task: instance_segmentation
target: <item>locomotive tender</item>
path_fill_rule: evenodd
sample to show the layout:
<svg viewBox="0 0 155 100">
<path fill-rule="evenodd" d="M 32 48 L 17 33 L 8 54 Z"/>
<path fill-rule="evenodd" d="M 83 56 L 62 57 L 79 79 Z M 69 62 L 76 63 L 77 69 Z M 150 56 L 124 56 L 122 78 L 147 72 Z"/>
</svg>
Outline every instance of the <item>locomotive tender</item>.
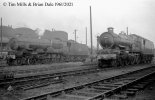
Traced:
<svg viewBox="0 0 155 100">
<path fill-rule="evenodd" d="M 52 31 L 46 30 L 44 35 L 39 38 L 38 39 L 35 33 L 32 29 L 24 28 L 19 28 L 17 29 L 16 29 L 15 33 L 7 32 L 10 34 L 15 35 L 10 37 L 8 36 L 3 37 L 3 59 L 6 60 L 8 65 L 16 65 L 31 64 L 35 64 L 48 63 L 55 62 L 74 61 L 84 61 L 89 54 L 89 50 L 87 46 L 83 44 L 77 43 L 78 42 L 68 40 L 68 35 L 66 32 L 62 31 Z M 27 32 L 29 32 L 29 35 L 26 35 Z M 32 33 L 32 37 L 31 35 Z"/>
<path fill-rule="evenodd" d="M 132 34 L 128 35 L 124 33 L 121 33 L 118 35 L 113 32 L 113 28 L 109 26 L 108 31 L 109 32 L 105 32 L 100 35 L 98 39 L 98 41 L 102 48 L 102 50 L 99 50 L 97 58 L 98 62 L 98 66 L 100 67 L 104 67 L 105 65 L 116 66 L 132 65 L 136 64 L 145 63 L 150 63 L 152 60 L 154 56 L 154 46 L 153 42 L 149 40 L 135 34 Z"/>
</svg>

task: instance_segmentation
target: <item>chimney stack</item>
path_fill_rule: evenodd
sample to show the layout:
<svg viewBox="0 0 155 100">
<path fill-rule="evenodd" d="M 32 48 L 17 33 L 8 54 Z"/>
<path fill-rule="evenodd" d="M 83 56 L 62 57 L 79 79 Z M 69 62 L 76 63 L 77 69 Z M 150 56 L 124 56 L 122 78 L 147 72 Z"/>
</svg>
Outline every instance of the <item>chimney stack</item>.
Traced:
<svg viewBox="0 0 155 100">
<path fill-rule="evenodd" d="M 113 29 L 115 29 L 113 27 L 109 27 L 108 30 L 109 33 L 113 33 Z"/>
</svg>

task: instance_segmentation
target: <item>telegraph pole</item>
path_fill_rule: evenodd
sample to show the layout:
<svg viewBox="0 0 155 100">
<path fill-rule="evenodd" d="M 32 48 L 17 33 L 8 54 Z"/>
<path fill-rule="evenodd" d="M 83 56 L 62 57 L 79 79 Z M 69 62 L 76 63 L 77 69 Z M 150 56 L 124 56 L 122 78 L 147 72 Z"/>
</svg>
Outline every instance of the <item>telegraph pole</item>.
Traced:
<svg viewBox="0 0 155 100">
<path fill-rule="evenodd" d="M 87 26 L 86 28 L 86 46 L 87 44 Z"/>
<path fill-rule="evenodd" d="M 91 56 L 93 53 L 93 45 L 92 42 L 93 44 L 92 35 L 92 16 L 91 9 L 91 5 L 90 7 L 90 32 L 91 40 L 90 38 L 91 42 Z"/>
<path fill-rule="evenodd" d="M 74 32 L 75 36 L 75 43 L 76 41 L 76 34 L 77 30 L 75 28 Z"/>
<path fill-rule="evenodd" d="M 127 28 L 127 36 L 128 34 L 128 26 Z"/>
<path fill-rule="evenodd" d="M 79 39 L 78 35 L 76 38 L 76 42 L 78 42 L 78 37 Z"/>
<path fill-rule="evenodd" d="M 2 17 L 1 20 L 1 56 L 2 54 L 2 49 L 3 51 L 2 46 L 3 48 L 2 43 Z"/>
<path fill-rule="evenodd" d="M 99 36 L 97 36 L 97 53 L 99 50 Z"/>
</svg>

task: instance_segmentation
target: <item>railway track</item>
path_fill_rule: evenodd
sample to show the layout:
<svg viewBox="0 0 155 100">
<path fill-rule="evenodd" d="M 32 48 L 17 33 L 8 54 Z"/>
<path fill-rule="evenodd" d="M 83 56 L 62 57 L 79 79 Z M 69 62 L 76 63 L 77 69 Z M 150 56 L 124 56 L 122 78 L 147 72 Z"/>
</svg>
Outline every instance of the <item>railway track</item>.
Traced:
<svg viewBox="0 0 155 100">
<path fill-rule="evenodd" d="M 42 79 L 46 79 L 53 78 L 62 77 L 71 75 L 75 75 L 85 73 L 91 72 L 89 73 L 94 72 L 99 71 L 99 70 L 95 68 L 90 68 L 92 69 L 88 68 L 90 69 L 86 68 L 86 69 L 71 71 L 66 72 L 68 71 L 66 71 L 57 73 L 47 74 L 42 75 L 34 76 L 27 77 L 17 78 L 6 80 L 1 80 L 0 85 L 1 87 L 1 85 L 12 84 L 16 84 L 24 82 L 34 81 Z"/>
<path fill-rule="evenodd" d="M 93 68 L 89 69 L 91 68 L 88 69 L 88 68 L 80 70 L 71 71 L 67 72 L 67 71 L 65 72 L 57 73 L 42 75 L 27 77 L 14 79 L 8 80 L 4 80 L 0 82 L 0 86 L 2 86 L 6 88 L 10 86 L 14 86 L 12 87 L 16 90 L 27 90 L 41 87 L 46 86 L 51 84 L 62 83 L 66 81 L 62 79 L 64 78 L 62 77 L 68 76 L 83 75 L 83 74 L 96 73 L 100 71 L 107 71 L 113 69 L 113 70 L 116 69 L 120 69 L 118 68 L 107 68 L 109 67 L 102 69 Z"/>
<path fill-rule="evenodd" d="M 54 92 L 41 95 L 27 98 L 23 99 L 26 100 L 45 100 L 49 99 L 54 100 L 98 100 L 102 99 L 108 96 L 118 92 L 119 91 L 130 86 L 131 84 L 135 84 L 135 83 L 140 81 L 140 80 L 145 78 L 149 76 L 154 74 L 155 73 L 155 69 L 154 67 L 150 67 L 150 68 L 141 69 L 133 72 L 130 72 L 117 76 L 106 79 L 103 79 L 96 81 L 85 84 L 84 84 L 77 86 L 71 88 L 63 89 L 59 91 Z M 129 89 L 132 90 L 134 91 L 134 89 Z M 136 86 L 135 89 L 136 91 Z"/>
<path fill-rule="evenodd" d="M 105 98 L 107 99 L 111 99 L 109 100 L 113 99 L 115 100 L 122 99 L 128 99 L 126 100 L 130 99 L 128 100 L 134 99 L 134 96 L 138 93 L 142 92 L 145 88 L 154 82 L 155 82 L 155 77 L 154 79 L 155 73 L 154 72 L 149 74 L 148 74 L 143 77 L 142 77 L 138 80 L 135 81 L 121 89 L 108 97 Z"/>
<path fill-rule="evenodd" d="M 63 77 L 68 76 L 81 75 L 85 74 L 94 73 L 101 71 L 104 71 L 109 70 L 114 68 L 108 68 L 102 69 L 92 68 L 90 69 L 86 68 L 86 69 L 71 71 L 67 72 L 55 73 L 51 74 L 43 75 L 28 77 L 21 78 L 10 80 L 4 80 L 0 82 L 0 86 L 6 87 L 6 88 L 11 85 L 11 86 L 15 87 L 13 88 L 18 90 L 19 89 L 26 90 L 30 89 L 37 88 L 45 86 L 52 84 L 61 83 L 59 82 L 63 82 L 66 80 L 63 80 Z"/>
<path fill-rule="evenodd" d="M 106 68 L 102 69 L 92 68 L 90 69 L 85 69 L 72 71 L 59 73 L 44 75 L 32 77 L 27 77 L 23 79 L 19 80 L 15 80 L 10 82 L 6 82 L 0 83 L 0 85 L 6 84 L 11 85 L 13 86 L 15 90 L 27 90 L 37 88 L 43 87 L 51 84 L 64 83 L 66 82 L 65 77 L 68 76 L 76 76 L 85 75 L 93 73 L 101 72 L 104 71 L 113 70 L 117 69 L 117 70 L 121 68 Z"/>
</svg>

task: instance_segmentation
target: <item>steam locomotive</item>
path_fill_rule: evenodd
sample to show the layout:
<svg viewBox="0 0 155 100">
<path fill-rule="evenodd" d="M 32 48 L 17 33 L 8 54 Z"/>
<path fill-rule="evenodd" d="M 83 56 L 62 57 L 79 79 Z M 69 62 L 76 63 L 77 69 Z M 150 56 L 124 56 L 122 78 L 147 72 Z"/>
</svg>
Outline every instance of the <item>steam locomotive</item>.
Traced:
<svg viewBox="0 0 155 100">
<path fill-rule="evenodd" d="M 100 45 L 102 48 L 103 49 L 99 50 L 97 58 L 98 62 L 98 66 L 100 67 L 104 67 L 108 65 L 116 67 L 117 66 L 124 66 L 137 64 L 144 63 L 150 63 L 152 60 L 154 56 L 154 46 L 153 42 L 149 40 L 135 34 L 130 34 L 130 35 L 123 33 L 121 33 L 118 35 L 113 32 L 113 28 L 111 27 L 109 27 L 107 32 L 102 33 L 98 38 L 98 41 Z"/>
<path fill-rule="evenodd" d="M 38 38 L 33 30 L 26 28 L 17 28 L 19 29 L 15 29 L 13 36 L 10 37 L 8 36 L 3 37 L 3 53 L 1 53 L 3 57 L 3 58 L 7 63 L 9 65 L 37 64 L 47 63 L 56 62 L 75 61 L 84 61 L 89 54 L 89 50 L 87 46 L 83 44 L 78 43 L 72 40 L 68 40 L 68 35 L 66 32 L 62 31 L 53 31 L 45 30 L 44 35 L 39 38 Z M 32 33 L 32 37 L 29 33 L 29 35 L 26 35 L 27 32 Z"/>
</svg>

